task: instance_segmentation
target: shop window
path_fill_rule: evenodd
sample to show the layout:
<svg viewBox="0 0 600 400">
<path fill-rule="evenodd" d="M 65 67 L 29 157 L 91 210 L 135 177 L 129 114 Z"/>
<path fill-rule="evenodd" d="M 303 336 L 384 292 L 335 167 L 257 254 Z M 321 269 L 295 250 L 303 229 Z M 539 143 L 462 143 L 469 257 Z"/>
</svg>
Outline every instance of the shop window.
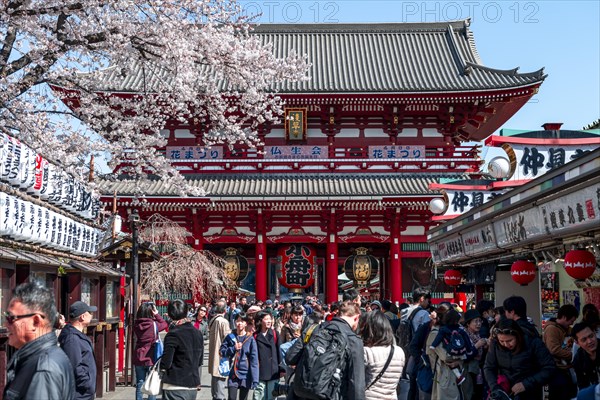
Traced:
<svg viewBox="0 0 600 400">
<path fill-rule="evenodd" d="M 1 268 L 0 271 L 0 312 L 4 313 L 7 309 L 12 295 L 11 284 L 11 278 L 14 271 L 12 270 Z M 0 324 L 1 325 L 3 324 L 4 320 L 2 317 Z"/>
<path fill-rule="evenodd" d="M 106 318 L 116 317 L 118 314 L 119 285 L 118 282 L 108 281 L 106 285 Z"/>
<path fill-rule="evenodd" d="M 89 305 L 93 305 L 91 303 L 92 292 L 91 291 L 91 279 L 89 278 L 84 277 L 82 278 L 81 287 L 81 301 L 82 301 Z"/>
</svg>

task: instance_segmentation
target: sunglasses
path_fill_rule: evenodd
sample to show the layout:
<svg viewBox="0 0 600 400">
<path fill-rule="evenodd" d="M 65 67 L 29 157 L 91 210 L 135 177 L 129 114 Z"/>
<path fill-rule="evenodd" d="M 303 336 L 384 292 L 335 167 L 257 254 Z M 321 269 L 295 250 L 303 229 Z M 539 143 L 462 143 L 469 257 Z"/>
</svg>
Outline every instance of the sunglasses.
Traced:
<svg viewBox="0 0 600 400">
<path fill-rule="evenodd" d="M 208 310 L 203 308 L 201 309 L 199 310 L 205 312 Z"/>
<path fill-rule="evenodd" d="M 496 328 L 495 327 L 494 332 L 496 335 L 501 334 L 517 336 L 517 332 L 515 330 L 511 329 L 504 329 Z"/>
<path fill-rule="evenodd" d="M 5 319 L 8 324 L 12 324 L 16 321 L 20 319 L 27 318 L 37 315 L 38 315 L 44 319 L 45 319 L 45 315 L 38 313 L 33 313 L 21 315 L 14 315 L 8 312 L 4 312 L 4 317 Z"/>
</svg>

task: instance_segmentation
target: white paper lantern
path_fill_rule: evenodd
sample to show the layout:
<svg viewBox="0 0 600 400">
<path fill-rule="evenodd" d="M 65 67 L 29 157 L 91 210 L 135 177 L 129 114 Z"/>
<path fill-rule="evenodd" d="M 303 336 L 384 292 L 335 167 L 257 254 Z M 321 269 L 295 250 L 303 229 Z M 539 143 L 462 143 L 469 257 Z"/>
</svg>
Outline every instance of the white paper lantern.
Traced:
<svg viewBox="0 0 600 400">
<path fill-rule="evenodd" d="M 503 157 L 498 156 L 493 158 L 488 164 L 488 173 L 493 177 L 499 179 L 508 177 L 510 170 L 510 164 L 509 160 Z"/>
<path fill-rule="evenodd" d="M 435 198 L 431 200 L 429 205 L 429 209 L 433 214 L 437 215 L 442 214 L 446 211 L 447 207 L 447 205 L 443 198 Z"/>
</svg>

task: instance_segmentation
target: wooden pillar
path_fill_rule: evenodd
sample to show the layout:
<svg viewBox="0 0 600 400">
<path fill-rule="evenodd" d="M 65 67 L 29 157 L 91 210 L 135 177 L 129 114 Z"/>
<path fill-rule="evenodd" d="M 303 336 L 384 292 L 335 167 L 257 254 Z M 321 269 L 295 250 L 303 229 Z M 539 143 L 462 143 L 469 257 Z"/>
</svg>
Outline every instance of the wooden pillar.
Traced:
<svg viewBox="0 0 600 400">
<path fill-rule="evenodd" d="M 268 280 L 267 269 L 265 233 L 264 217 L 262 213 L 262 209 L 258 208 L 257 213 L 256 248 L 255 267 L 255 295 L 257 300 L 266 301 L 268 297 Z"/>
<path fill-rule="evenodd" d="M 338 257 L 337 234 L 336 214 L 334 209 L 332 207 L 328 223 L 328 232 L 327 253 L 326 270 L 325 277 L 326 283 L 325 298 L 325 302 L 330 304 L 338 301 Z"/>
<path fill-rule="evenodd" d="M 104 352 L 104 324 L 100 322 L 95 328 L 95 331 L 93 335 L 94 339 L 94 352 L 97 372 L 96 377 L 96 398 L 103 398 L 104 386 L 104 359 L 105 361 Z"/>
<path fill-rule="evenodd" d="M 391 293 L 391 302 L 403 302 L 402 295 L 402 287 L 401 242 L 401 238 L 400 231 L 401 227 L 400 222 L 400 217 L 401 209 L 397 207 L 391 227 L 390 244 L 389 280 L 389 285 Z"/>
<path fill-rule="evenodd" d="M 106 356 L 108 360 L 108 391 L 115 391 L 116 385 L 116 331 L 119 324 L 108 324 L 106 328 Z"/>
</svg>

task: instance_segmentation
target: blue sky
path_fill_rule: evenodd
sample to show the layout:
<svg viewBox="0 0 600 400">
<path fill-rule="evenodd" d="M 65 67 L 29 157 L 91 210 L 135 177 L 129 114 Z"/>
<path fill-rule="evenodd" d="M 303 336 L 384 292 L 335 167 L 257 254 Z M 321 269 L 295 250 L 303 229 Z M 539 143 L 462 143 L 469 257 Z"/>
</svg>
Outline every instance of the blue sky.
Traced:
<svg viewBox="0 0 600 400">
<path fill-rule="evenodd" d="M 563 129 L 580 129 L 600 118 L 600 1 L 444 1 L 317 1 L 311 0 L 273 1 L 240 1 L 248 13 L 262 12 L 261 23 L 421 22 L 447 21 L 471 18 L 471 26 L 481 58 L 485 66 L 501 69 L 520 67 L 520 72 L 531 72 L 543 67 L 548 76 L 537 95 L 502 127 L 513 129 L 537 130 L 544 122 L 564 122 Z"/>
</svg>

